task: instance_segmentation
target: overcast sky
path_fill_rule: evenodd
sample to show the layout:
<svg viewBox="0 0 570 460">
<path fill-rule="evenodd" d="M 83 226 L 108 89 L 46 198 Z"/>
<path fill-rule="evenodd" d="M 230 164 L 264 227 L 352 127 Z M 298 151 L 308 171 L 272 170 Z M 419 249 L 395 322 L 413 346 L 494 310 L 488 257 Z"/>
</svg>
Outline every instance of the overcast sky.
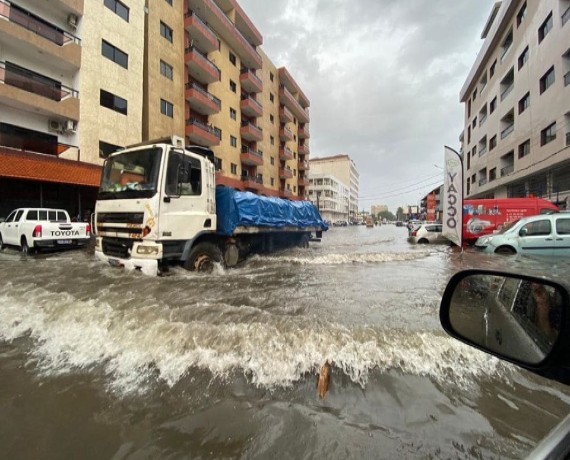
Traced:
<svg viewBox="0 0 570 460">
<path fill-rule="evenodd" d="M 370 210 L 371 205 L 386 203 L 394 214 L 398 206 L 418 204 L 422 196 L 443 182 L 443 160 L 444 144 L 459 150 L 459 135 L 463 128 L 463 106 L 459 101 L 459 92 L 483 43 L 479 36 L 496 0 L 238 0 L 241 6 L 262 34 L 264 41 L 262 48 L 277 67 L 285 66 L 310 100 L 310 158 L 347 154 L 354 160 L 360 174 L 360 209 Z"/>
</svg>

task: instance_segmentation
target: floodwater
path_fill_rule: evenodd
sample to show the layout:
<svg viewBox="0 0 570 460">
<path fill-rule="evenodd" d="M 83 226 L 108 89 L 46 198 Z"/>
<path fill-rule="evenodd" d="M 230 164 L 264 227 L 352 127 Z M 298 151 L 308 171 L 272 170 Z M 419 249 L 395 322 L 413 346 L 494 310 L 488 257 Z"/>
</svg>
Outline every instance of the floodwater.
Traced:
<svg viewBox="0 0 570 460">
<path fill-rule="evenodd" d="M 175 270 L 168 277 L 154 278 L 101 265 L 87 250 L 26 257 L 11 249 L 0 252 L 0 450 L 3 458 L 18 459 L 327 459 L 522 458 L 570 411 L 570 392 L 563 385 L 544 380 L 464 345 L 444 334 L 438 319 L 439 300 L 448 278 L 459 269 L 473 267 L 506 268 L 544 275 L 541 264 L 522 258 L 509 258 L 457 252 L 446 246 L 411 246 L 406 241 L 406 228 L 390 225 L 372 228 L 361 227 L 331 228 L 320 243 L 270 256 L 254 257 L 240 267 L 204 275 Z M 318 370 L 327 360 L 331 365 L 331 385 L 324 399 L 319 398 L 316 387 Z M 558 261 L 549 263 L 549 275 L 565 276 L 569 269 Z"/>
</svg>

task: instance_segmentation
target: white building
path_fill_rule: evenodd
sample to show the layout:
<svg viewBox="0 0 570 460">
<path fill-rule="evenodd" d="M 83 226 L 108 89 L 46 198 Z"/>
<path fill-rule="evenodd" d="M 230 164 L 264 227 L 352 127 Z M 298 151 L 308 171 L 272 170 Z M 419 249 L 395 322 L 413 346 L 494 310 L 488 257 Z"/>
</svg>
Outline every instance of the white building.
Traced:
<svg viewBox="0 0 570 460">
<path fill-rule="evenodd" d="M 308 196 L 309 200 L 317 206 L 323 219 L 330 222 L 335 222 L 340 220 L 349 221 L 349 211 L 350 189 L 343 183 L 334 176 L 329 174 L 318 174 L 311 171 L 309 178 L 309 187 Z"/>
</svg>

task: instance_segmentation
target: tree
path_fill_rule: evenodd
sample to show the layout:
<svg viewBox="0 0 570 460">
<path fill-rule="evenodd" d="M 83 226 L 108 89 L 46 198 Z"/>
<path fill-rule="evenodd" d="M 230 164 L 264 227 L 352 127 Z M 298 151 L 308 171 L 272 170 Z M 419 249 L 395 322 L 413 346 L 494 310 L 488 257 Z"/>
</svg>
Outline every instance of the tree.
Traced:
<svg viewBox="0 0 570 460">
<path fill-rule="evenodd" d="M 382 211 L 377 214 L 377 219 L 380 220 L 385 219 L 388 221 L 395 221 L 396 219 L 396 217 L 389 211 Z"/>
<path fill-rule="evenodd" d="M 404 212 L 403 208 L 402 207 L 398 207 L 397 210 L 397 219 L 400 220 L 403 218 Z"/>
</svg>

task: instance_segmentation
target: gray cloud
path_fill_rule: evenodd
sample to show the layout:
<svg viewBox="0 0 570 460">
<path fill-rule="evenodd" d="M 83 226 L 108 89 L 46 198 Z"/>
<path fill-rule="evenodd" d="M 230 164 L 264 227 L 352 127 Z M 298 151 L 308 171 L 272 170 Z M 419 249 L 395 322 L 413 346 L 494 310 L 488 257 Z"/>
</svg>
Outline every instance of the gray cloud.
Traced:
<svg viewBox="0 0 570 460">
<path fill-rule="evenodd" d="M 360 208 L 369 209 L 372 204 L 388 204 L 392 212 L 400 205 L 414 204 L 433 187 L 442 172 L 433 165 L 442 165 L 444 144 L 459 149 L 458 138 L 463 126 L 463 108 L 459 101 L 459 91 L 482 44 L 479 36 L 494 0 L 351 0 L 282 0 L 278 2 L 263 0 L 240 0 L 240 4 L 256 25 L 264 37 L 263 49 L 277 66 L 286 66 L 311 101 L 311 158 L 346 153 L 355 161 L 360 173 Z"/>
</svg>

